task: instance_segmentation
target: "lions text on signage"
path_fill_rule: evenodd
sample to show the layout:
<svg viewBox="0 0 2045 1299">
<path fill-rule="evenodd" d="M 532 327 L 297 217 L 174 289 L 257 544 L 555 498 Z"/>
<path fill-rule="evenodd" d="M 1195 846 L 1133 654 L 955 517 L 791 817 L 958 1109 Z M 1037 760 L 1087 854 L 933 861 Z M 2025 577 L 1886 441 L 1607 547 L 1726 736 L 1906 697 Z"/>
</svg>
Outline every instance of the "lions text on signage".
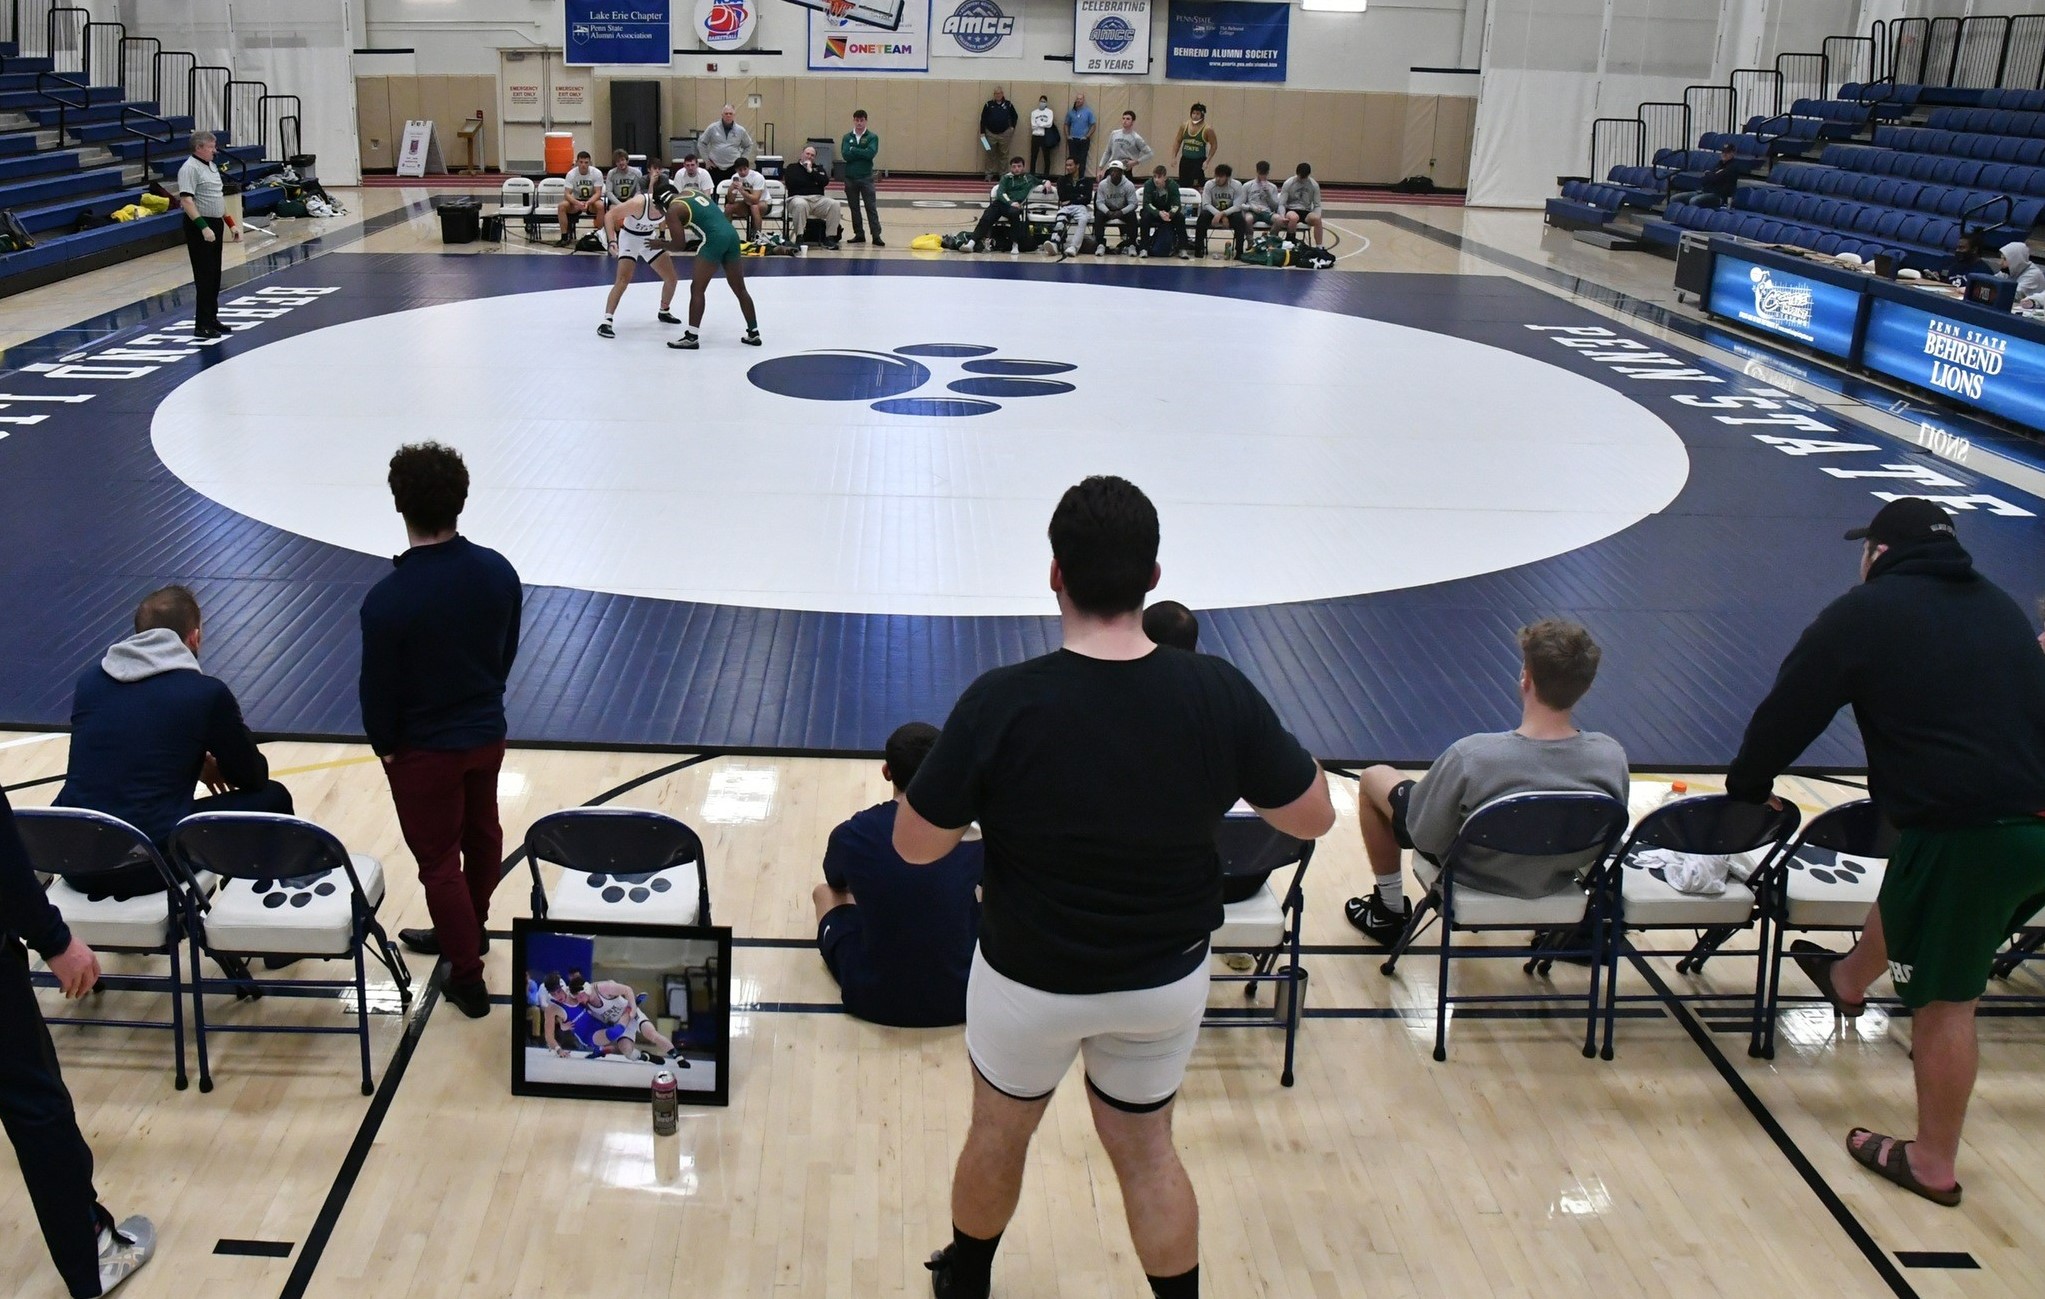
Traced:
<svg viewBox="0 0 2045 1299">
<path fill-rule="evenodd" d="M 697 0 L 694 15 L 694 28 L 697 38 L 706 46 L 715 50 L 738 50 L 750 44 L 757 28 L 758 8 L 762 0 Z"/>
<path fill-rule="evenodd" d="M 2045 429 L 2045 344 L 2013 322 L 2007 332 L 1968 322 L 1963 318 L 1930 312 L 1880 296 L 1872 304 L 1861 359 L 1866 369 L 1971 403 L 1991 413 L 2036 429 Z"/>
<path fill-rule="evenodd" d="M 565 62 L 574 66 L 608 65 L 667 66 L 671 60 L 672 0 L 565 0 Z"/>
<path fill-rule="evenodd" d="M 945 13 L 937 25 L 937 34 L 945 39 L 939 45 L 939 53 L 963 57 L 1021 58 L 1022 50 L 1018 16 L 1006 10 L 995 0 L 941 0 Z M 1019 0 L 1010 0 L 1010 4 L 1019 8 Z"/>
<path fill-rule="evenodd" d="M 1860 304 L 1860 294 L 1854 289 L 1720 254 L 1715 263 L 1710 309 L 1714 313 L 1798 342 L 1834 356 L 1850 357 Z"/>
<path fill-rule="evenodd" d="M 1142 75 L 1148 71 L 1150 60 L 1151 0 L 1078 0 L 1075 7 L 1074 70 L 1076 74 L 1105 74 Z"/>
<path fill-rule="evenodd" d="M 844 18 L 834 18 L 821 10 L 808 10 L 808 68 L 812 71 L 929 71 L 932 0 L 912 0 L 904 7 L 898 28 L 891 32 Z"/>
<path fill-rule="evenodd" d="M 1168 22 L 1167 78 L 1196 80 L 1281 82 L 1285 81 L 1290 7 L 1286 4 L 1249 2 L 1245 0 L 1171 0 Z"/>
</svg>

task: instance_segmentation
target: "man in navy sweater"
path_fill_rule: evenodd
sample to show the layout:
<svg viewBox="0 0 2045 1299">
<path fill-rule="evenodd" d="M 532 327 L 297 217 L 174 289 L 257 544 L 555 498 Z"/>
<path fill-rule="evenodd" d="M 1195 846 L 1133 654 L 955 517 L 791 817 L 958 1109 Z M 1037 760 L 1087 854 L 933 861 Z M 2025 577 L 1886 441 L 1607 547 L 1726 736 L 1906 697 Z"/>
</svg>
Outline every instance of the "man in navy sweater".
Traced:
<svg viewBox="0 0 2045 1299">
<path fill-rule="evenodd" d="M 451 967 L 442 994 L 463 1013 L 478 1019 L 489 1013 L 482 963 L 490 899 L 500 876 L 502 841 L 495 791 L 507 733 L 503 694 L 518 649 L 522 596 L 518 575 L 504 556 L 460 537 L 455 528 L 469 490 L 469 474 L 457 451 L 430 442 L 400 447 L 390 462 L 389 483 L 411 545 L 363 602 L 360 701 L 366 737 L 383 764 L 407 845 L 417 861 L 433 929 L 400 931 L 400 940 L 416 952 L 444 955 Z"/>
<path fill-rule="evenodd" d="M 201 672 L 198 657 L 203 638 L 200 606 L 190 589 L 175 584 L 147 595 L 133 615 L 134 635 L 112 644 L 99 663 L 82 674 L 75 685 L 67 777 L 55 804 L 98 811 L 128 822 L 161 846 L 179 821 L 194 812 L 249 811 L 290 814 L 294 809 L 289 791 L 273 779 L 228 685 Z M 126 898 L 164 891 L 164 881 L 155 867 L 147 863 L 92 877 L 93 895 Z M 213 792 L 206 798 L 193 796 L 200 782 Z"/>
<path fill-rule="evenodd" d="M 0 1119 L 13 1146 L 50 1254 L 71 1295 L 79 1299 L 110 1293 L 149 1260 L 155 1248 L 155 1230 L 147 1218 L 133 1216 L 117 1224 L 98 1200 L 93 1185 L 93 1154 L 81 1133 L 29 975 L 25 943 L 42 956 L 68 998 L 82 998 L 91 991 L 101 975 L 95 952 L 72 934 L 45 895 L 31 867 L 4 793 L 0 793 L 0 1039 L 9 1044 L 0 1053 Z"/>
</svg>

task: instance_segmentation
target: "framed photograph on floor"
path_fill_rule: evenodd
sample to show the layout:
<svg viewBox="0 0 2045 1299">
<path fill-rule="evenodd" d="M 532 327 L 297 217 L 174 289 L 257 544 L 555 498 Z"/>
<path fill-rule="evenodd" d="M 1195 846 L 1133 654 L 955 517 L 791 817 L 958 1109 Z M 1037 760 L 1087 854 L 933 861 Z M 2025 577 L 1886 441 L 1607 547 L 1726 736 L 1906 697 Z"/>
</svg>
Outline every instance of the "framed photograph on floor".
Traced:
<svg viewBox="0 0 2045 1299">
<path fill-rule="evenodd" d="M 513 923 L 512 1092 L 521 1095 L 649 1102 L 652 1081 L 664 1069 L 675 1076 L 680 1105 L 722 1106 L 729 1105 L 730 969 L 732 937 L 730 928 L 520 918 Z"/>
</svg>

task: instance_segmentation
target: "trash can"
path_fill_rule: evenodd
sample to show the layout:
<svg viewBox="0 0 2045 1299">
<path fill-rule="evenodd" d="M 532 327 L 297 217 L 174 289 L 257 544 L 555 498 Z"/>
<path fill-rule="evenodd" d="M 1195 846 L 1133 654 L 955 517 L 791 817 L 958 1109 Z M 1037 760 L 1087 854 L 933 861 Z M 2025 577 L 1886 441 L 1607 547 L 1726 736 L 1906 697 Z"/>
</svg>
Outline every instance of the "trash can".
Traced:
<svg viewBox="0 0 2045 1299">
<path fill-rule="evenodd" d="M 548 175 L 564 175 L 573 168 L 576 149 L 572 132 L 560 131 L 549 131 L 544 134 L 544 168 Z"/>
<path fill-rule="evenodd" d="M 480 203 L 474 199 L 461 199 L 441 204 L 438 209 L 442 230 L 443 244 L 460 244 L 477 242 L 480 232 Z"/>
</svg>

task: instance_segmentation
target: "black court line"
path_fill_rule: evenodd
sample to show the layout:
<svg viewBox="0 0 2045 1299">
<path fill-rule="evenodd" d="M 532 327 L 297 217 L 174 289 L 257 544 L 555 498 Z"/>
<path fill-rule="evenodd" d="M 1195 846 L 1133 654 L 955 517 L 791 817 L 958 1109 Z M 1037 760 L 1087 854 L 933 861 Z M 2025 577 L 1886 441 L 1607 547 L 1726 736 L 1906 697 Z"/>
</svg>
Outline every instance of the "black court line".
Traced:
<svg viewBox="0 0 2045 1299">
<path fill-rule="evenodd" d="M 1897 1251 L 1896 1258 L 1905 1268 L 1922 1269 L 1953 1269 L 1978 1270 L 1981 1264 L 1970 1254 L 1963 1251 Z"/>
<path fill-rule="evenodd" d="M 293 1242 L 246 1239 L 222 1238 L 216 1244 L 213 1251 L 215 1255 L 279 1258 L 288 1258 L 295 1247 Z"/>
<path fill-rule="evenodd" d="M 1631 953 L 1628 958 L 1650 987 L 1665 1000 L 1673 1014 L 1769 1138 L 1898 1299 L 1918 1299 L 1917 1292 L 1805 1155 L 1716 1044 L 1711 1035 L 1647 961 Z"/>
<path fill-rule="evenodd" d="M 389 1063 L 293 1268 L 280 1293 L 280 1299 L 302 1299 L 347 1204 L 439 999 L 448 967 L 444 959 L 437 961 L 416 1009 Z M 661 777 L 720 755 L 705 753 L 660 767 L 599 794 L 582 806 L 598 806 Z M 505 857 L 499 879 L 510 873 L 523 853 L 523 846 Z"/>
</svg>

